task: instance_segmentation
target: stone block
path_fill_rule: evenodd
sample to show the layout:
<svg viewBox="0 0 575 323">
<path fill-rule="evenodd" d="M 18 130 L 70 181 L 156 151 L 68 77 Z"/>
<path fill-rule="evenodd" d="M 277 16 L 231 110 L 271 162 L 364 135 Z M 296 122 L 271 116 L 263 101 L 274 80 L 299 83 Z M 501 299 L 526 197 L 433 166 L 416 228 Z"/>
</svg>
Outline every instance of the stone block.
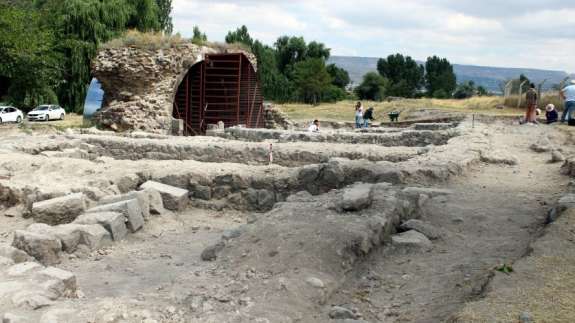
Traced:
<svg viewBox="0 0 575 323">
<path fill-rule="evenodd" d="M 420 220 L 413 219 L 405 222 L 400 225 L 401 229 L 406 230 L 414 230 L 424 235 L 428 238 L 432 240 L 438 239 L 442 237 L 443 233 L 440 229 L 430 224 Z"/>
<path fill-rule="evenodd" d="M 72 297 L 76 296 L 77 287 L 77 283 L 76 276 L 72 273 L 58 268 L 52 267 L 48 267 L 40 271 L 35 274 L 33 279 L 37 282 L 57 281 L 63 288 L 58 291 L 59 296 Z"/>
<path fill-rule="evenodd" d="M 357 184 L 344 190 L 343 195 L 341 199 L 338 203 L 338 208 L 344 211 L 359 211 L 364 209 L 370 206 L 372 201 L 371 190 L 373 185 L 369 184 Z"/>
<path fill-rule="evenodd" d="M 166 209 L 176 211 L 183 210 L 186 206 L 188 202 L 188 191 L 183 189 L 153 181 L 148 181 L 139 187 L 144 190 L 149 189 L 155 190 L 159 192 L 162 198 L 163 204 Z"/>
<path fill-rule="evenodd" d="M 166 212 L 161 195 L 157 190 L 151 189 L 145 189 L 144 192 L 146 192 L 148 195 L 150 214 L 159 215 L 163 214 Z"/>
<path fill-rule="evenodd" d="M 136 232 L 143 227 L 144 221 L 143 214 L 139 206 L 139 202 L 135 199 L 124 201 L 105 205 L 98 206 L 94 208 L 88 210 L 87 213 L 117 212 L 122 214 L 125 218 L 127 225 L 128 229 L 132 232 Z"/>
<path fill-rule="evenodd" d="M 91 251 L 96 250 L 110 243 L 111 239 L 110 233 L 99 224 L 90 224 L 86 225 L 82 224 L 65 224 L 51 227 L 44 224 L 33 224 L 28 227 L 28 231 L 56 236 L 61 242 L 63 251 L 70 253 L 72 253 L 76 251 L 79 245 L 86 245 Z"/>
<path fill-rule="evenodd" d="M 85 198 L 82 192 L 68 195 L 34 203 L 32 206 L 32 214 L 36 222 L 46 223 L 52 225 L 68 223 L 72 222 L 76 217 L 84 212 L 86 208 Z"/>
<path fill-rule="evenodd" d="M 44 267 L 39 264 L 36 262 L 26 262 L 22 263 L 16 264 L 6 270 L 6 274 L 11 277 L 15 277 L 26 276 L 31 274 L 44 268 Z"/>
<path fill-rule="evenodd" d="M 14 265 L 14 261 L 12 259 L 1 256 L 0 257 L 0 270 L 1 270 L 6 267 L 8 267 Z"/>
<path fill-rule="evenodd" d="M 1 257 L 5 257 L 10 259 L 15 263 L 20 263 L 30 261 L 34 258 L 31 257 L 25 252 L 12 246 L 3 244 L 0 244 L 0 255 Z"/>
<path fill-rule="evenodd" d="M 412 250 L 417 251 L 421 250 L 424 251 L 428 250 L 432 248 L 432 244 L 430 240 L 426 236 L 421 233 L 414 230 L 411 230 L 392 236 L 392 244 L 397 248 L 402 249 L 406 251 L 410 251 Z"/>
<path fill-rule="evenodd" d="M 148 219 L 150 216 L 150 205 L 149 194 L 144 191 L 133 191 L 124 194 L 118 195 L 113 195 L 107 196 L 98 201 L 98 205 L 102 205 L 111 204 L 119 202 L 124 201 L 135 199 L 139 202 L 142 213 L 144 219 Z"/>
<path fill-rule="evenodd" d="M 87 213 L 79 216 L 73 223 L 78 224 L 92 225 L 96 224 L 100 225 L 106 229 L 109 233 L 114 241 L 118 241 L 123 239 L 127 234 L 127 230 L 124 215 L 120 213 L 116 212 L 103 212 L 99 213 Z"/>
<path fill-rule="evenodd" d="M 14 233 L 13 246 L 24 251 L 28 254 L 36 259 L 41 263 L 45 265 L 49 265 L 58 264 L 60 261 L 59 254 L 63 248 L 60 239 L 53 235 L 36 233 L 20 230 L 16 230 Z"/>
</svg>

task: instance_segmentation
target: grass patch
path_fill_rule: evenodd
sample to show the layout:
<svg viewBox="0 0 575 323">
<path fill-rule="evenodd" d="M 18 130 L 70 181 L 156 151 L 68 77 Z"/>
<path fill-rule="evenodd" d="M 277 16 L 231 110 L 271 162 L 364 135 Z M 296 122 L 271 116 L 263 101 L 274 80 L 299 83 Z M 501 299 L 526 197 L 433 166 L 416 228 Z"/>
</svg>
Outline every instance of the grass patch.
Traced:
<svg viewBox="0 0 575 323">
<path fill-rule="evenodd" d="M 463 100 L 447 99 L 410 99 L 388 102 L 383 102 L 363 101 L 364 108 L 374 107 L 376 121 L 388 121 L 387 113 L 394 111 L 401 111 L 400 120 L 409 120 L 411 115 L 415 115 L 417 111 L 425 109 L 430 110 L 438 110 L 446 112 L 461 113 L 470 113 L 500 116 L 519 116 L 524 114 L 524 109 L 519 109 L 511 107 L 504 107 L 504 98 L 500 97 L 475 97 Z M 296 103 L 279 105 L 280 109 L 286 113 L 292 120 L 311 120 L 316 119 L 334 121 L 343 121 L 352 122 L 354 119 L 354 111 L 355 101 L 346 100 L 335 103 L 324 103 L 317 106 Z"/>
</svg>

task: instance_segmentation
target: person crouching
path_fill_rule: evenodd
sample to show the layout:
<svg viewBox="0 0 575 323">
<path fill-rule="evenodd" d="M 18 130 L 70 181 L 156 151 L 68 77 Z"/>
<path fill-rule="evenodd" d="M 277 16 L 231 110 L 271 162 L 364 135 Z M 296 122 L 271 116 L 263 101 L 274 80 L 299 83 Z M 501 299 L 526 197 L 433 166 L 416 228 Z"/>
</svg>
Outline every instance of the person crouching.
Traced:
<svg viewBox="0 0 575 323">
<path fill-rule="evenodd" d="M 547 124 L 551 124 L 557 122 L 558 120 L 558 113 L 553 104 L 550 104 L 546 106 L 546 122 Z"/>
</svg>

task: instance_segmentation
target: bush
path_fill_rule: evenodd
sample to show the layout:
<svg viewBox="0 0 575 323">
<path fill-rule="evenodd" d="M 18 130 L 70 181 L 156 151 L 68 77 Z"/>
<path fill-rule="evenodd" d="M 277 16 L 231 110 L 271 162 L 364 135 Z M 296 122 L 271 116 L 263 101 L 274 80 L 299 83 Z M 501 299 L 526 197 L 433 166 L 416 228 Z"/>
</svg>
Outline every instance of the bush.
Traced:
<svg viewBox="0 0 575 323">
<path fill-rule="evenodd" d="M 564 103 L 557 93 L 547 92 L 549 93 L 543 93 L 539 102 L 539 108 L 545 108 L 549 104 L 554 104 L 557 110 L 564 110 Z M 518 95 L 510 96 L 505 98 L 504 105 L 508 107 L 513 107 L 513 108 L 517 107 L 518 102 L 519 98 Z M 525 94 L 522 97 L 520 108 L 526 108 L 526 103 Z"/>
<path fill-rule="evenodd" d="M 441 99 L 447 99 L 451 97 L 447 92 L 447 91 L 443 89 L 439 89 L 439 90 L 434 91 L 432 95 L 434 97 L 432 98 Z"/>
<path fill-rule="evenodd" d="M 113 48 L 132 47 L 151 50 L 164 49 L 175 47 L 186 42 L 186 41 L 180 34 L 172 35 L 167 35 L 157 32 L 140 32 L 136 30 L 129 30 L 122 36 L 108 42 L 103 45 L 104 48 Z"/>
<path fill-rule="evenodd" d="M 341 101 L 346 99 L 348 95 L 347 95 L 346 91 L 342 89 L 335 85 L 330 85 L 322 94 L 322 102 L 329 102 L 331 103 Z"/>
</svg>

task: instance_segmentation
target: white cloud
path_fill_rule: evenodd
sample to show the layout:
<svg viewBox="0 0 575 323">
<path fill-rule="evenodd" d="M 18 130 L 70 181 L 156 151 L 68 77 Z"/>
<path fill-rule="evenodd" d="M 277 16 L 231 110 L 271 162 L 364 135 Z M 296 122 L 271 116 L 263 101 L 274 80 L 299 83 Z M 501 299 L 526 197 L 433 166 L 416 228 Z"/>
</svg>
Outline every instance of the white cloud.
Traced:
<svg viewBox="0 0 575 323">
<path fill-rule="evenodd" d="M 453 62 L 483 65 L 527 67 L 575 71 L 574 49 L 575 39 L 575 1 L 555 0 L 486 0 L 482 1 L 472 0 L 356 0 L 352 1 L 332 0 L 259 1 L 255 0 L 173 0 L 173 13 L 175 30 L 189 36 L 194 25 L 198 25 L 213 40 L 223 40 L 227 32 L 245 24 L 253 37 L 271 45 L 280 35 L 295 35 L 322 42 L 332 49 L 332 54 L 382 57 L 399 51 L 420 60 L 432 55 L 445 56 Z"/>
</svg>

